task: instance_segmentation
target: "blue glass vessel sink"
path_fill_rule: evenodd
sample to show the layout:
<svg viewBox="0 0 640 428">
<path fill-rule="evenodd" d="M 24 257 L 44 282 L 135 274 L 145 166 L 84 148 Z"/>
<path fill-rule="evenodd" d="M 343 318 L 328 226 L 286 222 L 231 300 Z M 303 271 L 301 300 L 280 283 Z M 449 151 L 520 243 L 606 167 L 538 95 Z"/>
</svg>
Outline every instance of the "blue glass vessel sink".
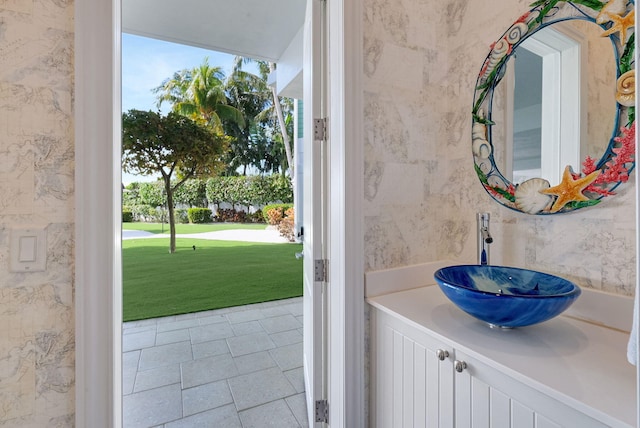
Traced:
<svg viewBox="0 0 640 428">
<path fill-rule="evenodd" d="M 487 265 L 458 265 L 442 268 L 435 272 L 434 276 L 444 294 L 459 308 L 476 318 L 486 322 L 493 327 L 511 328 L 532 325 L 551 319 L 566 310 L 580 295 L 580 288 L 568 280 L 552 275 L 535 271 L 511 267 Z"/>
</svg>

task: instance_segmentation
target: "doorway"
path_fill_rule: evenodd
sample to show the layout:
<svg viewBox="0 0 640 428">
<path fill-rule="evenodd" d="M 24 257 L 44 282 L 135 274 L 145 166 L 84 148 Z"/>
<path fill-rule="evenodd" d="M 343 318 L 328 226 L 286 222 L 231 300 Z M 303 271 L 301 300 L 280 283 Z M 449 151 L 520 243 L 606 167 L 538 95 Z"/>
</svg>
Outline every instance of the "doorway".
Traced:
<svg viewBox="0 0 640 428">
<path fill-rule="evenodd" d="M 119 378 L 122 363 L 115 357 L 121 353 L 119 320 L 121 316 L 120 309 L 119 277 L 120 273 L 119 198 L 120 188 L 119 153 L 114 153 L 114 142 L 119 140 L 119 94 L 113 89 L 120 85 L 118 68 L 120 21 L 120 1 L 87 0 L 75 4 L 75 60 L 76 218 L 76 411 L 76 425 L 81 426 L 120 426 L 122 387 Z M 332 143 L 328 158 L 332 166 L 330 199 L 333 209 L 328 210 L 331 221 L 328 271 L 333 291 L 328 293 L 330 311 L 328 318 L 330 368 L 328 397 L 331 408 L 331 426 L 364 427 L 364 318 L 362 244 L 362 151 L 361 84 L 361 4 L 336 1 L 328 11 L 328 44 L 335 47 L 329 53 L 332 101 L 328 103 L 329 127 Z"/>
<path fill-rule="evenodd" d="M 302 363 L 302 299 L 289 299 L 284 301 L 235 306 L 226 309 L 199 311 L 184 315 L 156 317 L 143 321 L 125 323 L 123 334 L 123 414 L 125 427 L 182 424 L 209 426 L 224 424 L 250 426 L 261 415 L 268 415 L 285 426 L 305 426 L 306 412 Z M 224 129 L 228 133 L 223 107 L 235 107 L 243 114 L 245 125 L 253 123 L 254 142 L 268 137 L 270 128 L 259 134 L 263 126 L 283 128 L 280 124 L 254 120 L 253 115 L 264 111 L 264 105 L 255 112 L 257 102 L 267 103 L 271 96 L 261 64 L 241 62 L 233 55 L 148 39 L 125 33 L 122 38 L 123 66 L 123 111 L 153 109 L 160 93 L 153 94 L 153 90 L 176 76 L 191 73 L 193 80 L 219 86 L 226 92 L 227 104 L 218 108 Z M 293 256 L 300 248 L 273 242 L 248 244 L 268 237 L 255 231 L 235 231 L 231 229 L 224 232 L 247 244 L 219 248 L 218 232 L 200 236 L 215 239 L 196 242 L 193 251 L 188 250 L 183 236 L 172 259 L 180 257 L 187 266 L 197 257 L 210 266 L 198 268 L 196 264 L 181 276 L 184 285 L 191 284 L 188 290 L 183 289 L 173 298 L 191 301 L 190 297 L 199 296 L 193 304 L 202 305 L 203 295 L 192 290 L 200 287 L 207 296 L 216 289 L 225 288 L 228 293 L 218 296 L 219 304 L 242 288 L 246 300 L 257 287 L 274 288 L 271 276 L 278 271 L 277 261 L 266 264 L 260 260 L 278 255 L 290 258 L 279 263 L 284 267 L 295 263 L 300 270 L 303 262 Z M 125 319 L 136 316 L 131 313 L 131 305 L 142 309 L 131 292 L 135 278 L 145 283 L 156 274 L 150 266 L 138 266 L 138 271 L 150 271 L 141 276 L 131 268 L 132 257 L 145 258 L 152 247 L 147 238 L 123 243 Z M 156 37 L 174 40 L 185 23 L 176 18 L 170 26 L 154 27 L 168 12 L 160 6 L 144 15 L 142 22 L 129 16 L 127 6 L 122 13 L 125 30 L 145 34 L 161 31 Z M 164 295 L 156 297 L 157 289 L 166 285 L 168 294 L 181 285 L 169 279 L 181 266 L 174 266 L 147 290 L 143 300 L 164 299 Z M 238 181 L 251 185 L 255 180 L 227 177 L 219 183 L 231 185 L 222 195 L 237 200 L 232 193 Z M 227 48 L 225 43 L 234 44 L 239 36 L 233 34 L 212 45 L 232 51 L 240 48 Z M 212 199 L 210 190 L 219 182 L 212 179 L 206 182 L 208 200 L 217 202 L 215 209 L 226 200 Z M 288 95 L 295 93 L 295 75 L 284 89 Z M 130 100 L 143 86 L 150 97 Z M 267 16 L 258 16 L 259 22 L 239 27 L 260 28 Z M 234 70 L 237 66 L 258 76 L 251 79 Z M 220 267 L 219 261 L 228 253 L 237 254 Z M 245 11 L 232 7 L 227 13 L 246 15 Z M 279 35 L 264 34 L 258 42 L 271 38 L 279 39 Z M 285 41 L 278 51 L 302 40 Z M 256 101 L 237 105 L 251 94 Z M 233 273 L 228 270 L 240 260 L 244 262 Z M 268 254 L 258 255 L 259 249 L 272 247 Z M 203 73 L 219 69 L 210 80 Z M 210 106 L 208 100 L 194 99 L 204 107 Z M 256 161 L 250 165 L 256 171 L 264 166 Z M 228 279 L 214 286 L 226 270 Z M 210 276 L 197 276 L 195 271 L 208 271 Z M 212 264 L 206 254 L 211 254 L 219 262 Z M 279 288 L 286 288 L 286 278 L 281 278 Z M 166 252 L 156 252 L 157 257 L 166 258 Z M 295 69 L 291 55 L 288 69 Z M 257 270 L 255 275 L 247 274 L 246 269 Z M 182 36 L 201 37 L 199 32 Z M 279 158 L 270 160 L 272 164 L 283 160 Z M 123 5 L 141 5 L 125 1 Z M 302 277 L 297 278 L 302 290 Z M 155 17 L 148 23 L 149 13 Z"/>
</svg>

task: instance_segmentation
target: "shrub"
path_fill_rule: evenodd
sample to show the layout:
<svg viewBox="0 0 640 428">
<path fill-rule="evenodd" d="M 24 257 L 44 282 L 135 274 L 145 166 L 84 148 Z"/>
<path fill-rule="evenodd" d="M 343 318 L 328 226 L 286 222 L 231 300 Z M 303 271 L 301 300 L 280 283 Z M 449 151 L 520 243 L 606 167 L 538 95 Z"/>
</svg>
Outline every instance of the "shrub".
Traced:
<svg viewBox="0 0 640 428">
<path fill-rule="evenodd" d="M 233 215 L 231 222 L 244 223 L 246 220 L 246 212 L 242 211 L 236 211 Z"/>
<path fill-rule="evenodd" d="M 263 215 L 262 210 L 258 209 L 256 212 L 247 214 L 247 221 L 254 223 L 264 223 L 265 221 Z"/>
<path fill-rule="evenodd" d="M 140 197 L 139 194 L 139 183 L 134 182 L 127 185 L 125 189 L 123 189 L 122 194 L 122 198 L 123 208 L 128 207 L 139 204 Z"/>
<path fill-rule="evenodd" d="M 129 209 L 123 209 L 122 212 L 122 222 L 133 222 L 133 212 Z"/>
<path fill-rule="evenodd" d="M 277 225 L 283 219 L 285 215 L 285 211 L 292 207 L 292 204 L 271 204 L 265 206 L 262 210 L 263 216 L 266 222 L 271 225 Z"/>
<path fill-rule="evenodd" d="M 189 223 L 188 210 L 183 208 L 178 208 L 174 210 L 175 219 L 176 223 L 182 223 L 180 224 Z"/>
<path fill-rule="evenodd" d="M 215 221 L 220 222 L 245 222 L 247 217 L 246 213 L 243 211 L 238 211 L 234 209 L 219 209 L 215 217 Z"/>
<path fill-rule="evenodd" d="M 207 223 L 211 222 L 212 218 L 212 211 L 208 208 L 189 208 L 187 213 L 189 222 L 192 223 Z"/>
<path fill-rule="evenodd" d="M 230 221 L 229 218 L 231 218 L 232 214 L 236 210 L 228 209 L 217 209 L 213 219 L 216 222 L 223 222 Z"/>
<path fill-rule="evenodd" d="M 295 232 L 294 209 L 290 208 L 285 211 L 285 215 L 283 219 L 279 223 L 277 226 L 279 232 L 281 236 L 285 237 L 289 242 L 295 242 Z"/>
<path fill-rule="evenodd" d="M 146 221 L 149 208 L 149 206 L 136 204 L 136 205 L 125 207 L 128 209 L 132 211 L 133 219 L 133 221 L 139 222 L 144 221 Z"/>
<path fill-rule="evenodd" d="M 166 222 L 168 218 L 167 212 L 168 211 L 161 207 L 155 207 L 157 208 L 147 206 L 144 215 L 144 221 L 148 222 L 161 223 Z"/>
<path fill-rule="evenodd" d="M 267 223 L 270 225 L 277 225 L 282 221 L 283 217 L 283 210 L 279 208 L 271 208 L 273 209 L 268 210 L 266 215 L 267 219 Z"/>
</svg>

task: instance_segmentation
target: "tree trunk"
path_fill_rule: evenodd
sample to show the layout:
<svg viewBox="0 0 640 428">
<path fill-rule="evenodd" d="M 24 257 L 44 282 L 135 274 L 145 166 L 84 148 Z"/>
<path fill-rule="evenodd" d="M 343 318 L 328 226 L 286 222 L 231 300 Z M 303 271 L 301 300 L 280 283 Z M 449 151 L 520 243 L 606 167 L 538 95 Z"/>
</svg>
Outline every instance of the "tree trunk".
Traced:
<svg viewBox="0 0 640 428">
<path fill-rule="evenodd" d="M 288 133 L 287 134 L 286 124 L 283 116 L 282 109 L 277 93 L 276 89 L 273 85 L 271 89 L 273 97 L 274 105 L 276 112 L 283 139 L 286 155 L 291 177 L 294 177 L 294 168 L 291 145 Z M 272 73 L 275 69 L 275 64 L 270 62 L 269 64 L 269 68 Z"/>
<path fill-rule="evenodd" d="M 169 217 L 170 233 L 170 246 L 169 251 L 171 254 L 175 253 L 176 247 L 176 239 L 175 218 L 173 198 L 173 192 L 170 181 L 170 177 L 164 177 L 164 181 L 167 198 L 167 205 Z"/>
</svg>

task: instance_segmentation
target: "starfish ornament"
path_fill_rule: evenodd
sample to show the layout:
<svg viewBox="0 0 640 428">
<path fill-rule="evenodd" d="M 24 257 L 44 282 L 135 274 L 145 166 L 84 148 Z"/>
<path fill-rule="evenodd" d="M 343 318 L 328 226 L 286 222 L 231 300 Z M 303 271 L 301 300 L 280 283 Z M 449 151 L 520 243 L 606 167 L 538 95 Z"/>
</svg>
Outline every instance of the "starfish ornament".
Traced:
<svg viewBox="0 0 640 428">
<path fill-rule="evenodd" d="M 610 19 L 613 24 L 610 28 L 601 35 L 603 37 L 608 36 L 616 32 L 619 32 L 621 42 L 626 44 L 627 29 L 632 28 L 635 24 L 635 11 L 631 10 L 624 18 L 619 15 L 611 14 Z"/>
<path fill-rule="evenodd" d="M 561 183 L 547 189 L 540 190 L 539 192 L 544 194 L 557 196 L 556 200 L 553 204 L 550 211 L 552 214 L 557 212 L 570 202 L 575 201 L 587 201 L 590 199 L 582 194 L 582 191 L 598 178 L 601 171 L 597 170 L 582 178 L 574 180 L 571 171 L 570 166 L 566 166 L 563 175 Z"/>
</svg>

